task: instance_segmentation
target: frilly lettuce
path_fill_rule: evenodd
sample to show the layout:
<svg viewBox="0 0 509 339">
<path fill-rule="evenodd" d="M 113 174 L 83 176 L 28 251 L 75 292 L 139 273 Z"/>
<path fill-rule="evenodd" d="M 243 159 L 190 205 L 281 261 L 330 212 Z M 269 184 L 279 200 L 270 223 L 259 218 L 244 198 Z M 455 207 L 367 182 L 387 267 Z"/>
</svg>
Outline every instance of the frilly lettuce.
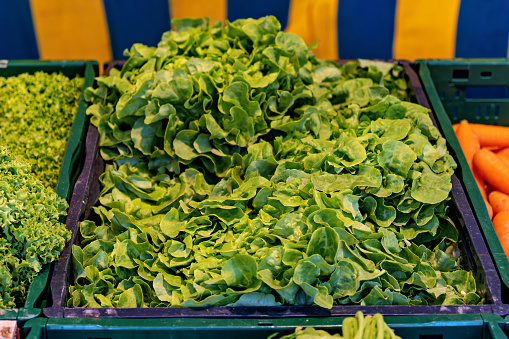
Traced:
<svg viewBox="0 0 509 339">
<path fill-rule="evenodd" d="M 4 147 L 0 147 L 0 220 L 1 224 L 0 235 L 0 308 L 13 308 L 22 306 L 31 282 L 41 269 L 43 265 L 57 259 L 65 244 L 70 238 L 70 233 L 63 224 L 59 222 L 59 218 L 66 215 L 67 207 L 67 202 L 59 197 L 51 190 L 46 188 L 30 171 L 30 165 L 23 161 L 19 161 Z"/>
<path fill-rule="evenodd" d="M 71 127 L 76 113 L 85 78 L 78 76 L 71 79 L 60 73 L 53 73 L 37 72 L 33 74 L 27 73 L 9 77 L 0 77 L 0 145 L 5 146 L 21 160 L 27 161 L 31 165 L 33 173 L 45 186 L 55 190 Z"/>
</svg>

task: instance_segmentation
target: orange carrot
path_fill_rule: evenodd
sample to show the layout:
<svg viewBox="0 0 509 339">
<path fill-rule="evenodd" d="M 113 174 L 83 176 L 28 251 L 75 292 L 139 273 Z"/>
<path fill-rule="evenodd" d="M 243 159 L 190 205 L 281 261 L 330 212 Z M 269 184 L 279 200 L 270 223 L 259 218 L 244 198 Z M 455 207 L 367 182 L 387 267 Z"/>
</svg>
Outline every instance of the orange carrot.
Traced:
<svg viewBox="0 0 509 339">
<path fill-rule="evenodd" d="M 474 173 L 474 177 L 479 188 L 481 194 L 486 206 L 490 219 L 492 219 L 494 215 L 494 210 L 491 204 L 488 199 L 487 193 L 484 187 L 484 181 L 475 171 Z"/>
<path fill-rule="evenodd" d="M 476 136 L 470 127 L 470 125 L 467 120 L 462 120 L 457 126 L 456 135 L 466 159 L 469 166 L 473 174 L 484 201 L 485 201 L 486 207 L 491 218 L 493 215 L 493 211 L 488 201 L 487 195 L 486 193 L 484 180 L 477 172 L 477 171 L 473 165 L 473 158 L 475 153 L 480 150 L 480 145 Z"/>
<path fill-rule="evenodd" d="M 507 148 L 500 149 L 500 150 L 496 152 L 497 155 L 502 156 L 508 158 L 509 158 L 509 147 L 505 147 Z"/>
<path fill-rule="evenodd" d="M 494 216 L 494 212 L 493 208 L 490 203 L 489 203 L 487 199 L 483 199 L 485 203 L 488 213 L 489 216 L 491 220 L 492 220 Z"/>
<path fill-rule="evenodd" d="M 474 166 L 473 171 L 473 175 L 476 181 L 478 187 L 486 206 L 490 219 L 492 219 L 494 215 L 494 210 L 490 202 L 489 203 L 487 192 L 485 188 L 485 182 L 483 178 L 478 174 L 476 169 Z"/>
<path fill-rule="evenodd" d="M 496 232 L 505 254 L 509 257 L 509 211 L 502 211 L 496 215 L 493 219 L 493 223 Z"/>
<path fill-rule="evenodd" d="M 509 166 L 505 164 L 503 160 L 494 153 L 490 151 L 485 149 L 480 149 L 474 156 L 473 163 L 479 175 L 495 188 L 504 193 L 509 194 Z"/>
<path fill-rule="evenodd" d="M 469 124 L 471 128 L 476 135 L 480 143 L 481 147 L 493 146 L 504 147 L 509 147 L 509 127 L 478 124 L 473 124 Z"/>
<path fill-rule="evenodd" d="M 467 161 L 471 170 L 473 168 L 472 163 L 474 155 L 480 148 L 480 144 L 476 136 L 471 128 L 467 120 L 462 120 L 459 124 L 457 131 L 456 130 L 456 135 Z"/>
<path fill-rule="evenodd" d="M 508 166 L 509 166 L 509 158 L 501 155 L 496 154 L 496 156 Z"/>
<path fill-rule="evenodd" d="M 495 215 L 503 211 L 509 211 L 509 195 L 506 194 L 499 191 L 493 191 L 489 196 L 489 201 L 493 209 Z"/>
<path fill-rule="evenodd" d="M 483 177 L 481 177 L 475 168 L 476 167 L 474 167 L 472 172 L 475 180 L 483 198 L 487 199 L 488 196 L 486 191 L 485 184 Z"/>
<path fill-rule="evenodd" d="M 459 123 L 451 125 L 453 126 L 453 129 L 455 133 L 456 133 L 458 129 L 459 125 Z"/>
</svg>

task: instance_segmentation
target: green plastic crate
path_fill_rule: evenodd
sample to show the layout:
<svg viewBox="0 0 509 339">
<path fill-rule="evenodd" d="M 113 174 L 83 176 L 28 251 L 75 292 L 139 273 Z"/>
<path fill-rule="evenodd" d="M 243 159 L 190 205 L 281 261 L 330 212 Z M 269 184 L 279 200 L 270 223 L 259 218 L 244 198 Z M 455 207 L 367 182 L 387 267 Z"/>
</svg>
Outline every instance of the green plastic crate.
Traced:
<svg viewBox="0 0 509 339">
<path fill-rule="evenodd" d="M 506 316 L 501 323 L 500 321 L 499 323 L 505 334 L 509 336 L 509 316 Z"/>
<path fill-rule="evenodd" d="M 458 168 L 457 172 L 461 177 L 490 251 L 502 281 L 504 289 L 502 297 L 505 304 L 509 303 L 509 262 L 503 250 L 487 211 L 482 197 L 453 130 L 452 125 L 464 119 L 472 123 L 478 123 L 505 126 L 509 126 L 509 59 L 455 59 L 453 60 L 418 60 L 419 75 L 443 134 L 447 140 L 450 148 L 455 155 L 458 162 Z M 509 307 L 505 310 L 496 313 L 500 314 L 509 312 Z"/>
<path fill-rule="evenodd" d="M 86 123 L 87 119 L 86 112 L 87 105 L 84 99 L 82 90 L 82 93 L 77 111 L 71 129 L 58 180 L 56 192 L 60 197 L 69 201 L 71 190 L 79 174 L 83 165 L 83 154 L 84 138 L 86 131 Z M 38 71 L 50 72 L 60 72 L 66 76 L 71 78 L 77 75 L 83 76 L 85 79 L 83 90 L 93 84 L 95 76 L 99 73 L 97 61 L 51 61 L 29 60 L 0 60 L 0 77 L 6 77 L 15 76 L 24 73 L 32 74 Z M 24 321 L 39 316 L 44 305 L 44 293 L 47 287 L 50 271 L 50 265 L 47 264 L 33 281 L 29 288 L 24 307 L 17 309 L 0 309 L 0 320 L 13 320 Z"/>
<path fill-rule="evenodd" d="M 341 333 L 341 324 L 344 317 L 330 317 L 328 318 L 315 318 L 235 319 L 173 318 L 163 319 L 100 319 L 96 318 L 78 319 L 51 319 L 39 318 L 28 321 L 25 325 L 24 330 L 27 339 L 62 339 L 66 338 L 81 339 L 99 338 L 104 339 L 136 339 L 141 337 L 148 339 L 157 338 L 192 339 L 196 338 L 219 339 L 239 338 L 250 339 L 264 339 L 277 332 L 278 336 L 293 333 L 296 327 L 301 326 L 325 330 L 330 333 Z M 436 315 L 414 316 L 388 316 L 384 318 L 388 325 L 394 329 L 395 333 L 404 339 L 451 339 L 460 336 L 464 339 L 508 339 L 502 329 L 504 325 L 502 318 L 492 314 L 472 314 L 470 315 Z"/>
</svg>

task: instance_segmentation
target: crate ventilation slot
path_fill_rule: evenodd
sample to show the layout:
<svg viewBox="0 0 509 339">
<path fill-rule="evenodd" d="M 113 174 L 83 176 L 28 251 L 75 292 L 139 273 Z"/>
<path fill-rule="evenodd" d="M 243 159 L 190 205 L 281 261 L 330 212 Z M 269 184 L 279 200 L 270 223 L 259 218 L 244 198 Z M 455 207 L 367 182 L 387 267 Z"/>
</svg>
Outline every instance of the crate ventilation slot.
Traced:
<svg viewBox="0 0 509 339">
<path fill-rule="evenodd" d="M 453 70 L 453 79 L 468 79 L 469 75 L 469 70 Z"/>
<path fill-rule="evenodd" d="M 481 78 L 486 79 L 487 79 L 491 78 L 492 74 L 492 72 L 490 71 L 483 71 L 485 72 L 481 72 Z"/>
</svg>

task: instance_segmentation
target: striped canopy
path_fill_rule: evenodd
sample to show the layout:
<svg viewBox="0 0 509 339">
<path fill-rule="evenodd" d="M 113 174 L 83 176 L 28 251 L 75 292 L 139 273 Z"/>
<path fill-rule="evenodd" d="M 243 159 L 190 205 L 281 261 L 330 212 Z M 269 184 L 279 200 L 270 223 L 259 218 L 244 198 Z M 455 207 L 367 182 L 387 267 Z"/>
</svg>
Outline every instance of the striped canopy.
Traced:
<svg viewBox="0 0 509 339">
<path fill-rule="evenodd" d="M 64 0 L 0 0 L 0 59 L 94 59 L 101 62 L 112 59 L 123 59 L 123 51 L 136 42 L 152 45 L 157 44 L 163 32 L 171 28 L 170 19 L 175 18 L 208 16 L 212 20 L 226 20 L 273 15 L 279 19 L 283 29 L 300 35 L 308 44 L 319 41 L 315 52 L 319 57 L 333 59 L 373 58 L 390 59 L 444 58 L 461 57 L 507 57 L 509 34 L 509 0 L 275 0 Z"/>
</svg>

